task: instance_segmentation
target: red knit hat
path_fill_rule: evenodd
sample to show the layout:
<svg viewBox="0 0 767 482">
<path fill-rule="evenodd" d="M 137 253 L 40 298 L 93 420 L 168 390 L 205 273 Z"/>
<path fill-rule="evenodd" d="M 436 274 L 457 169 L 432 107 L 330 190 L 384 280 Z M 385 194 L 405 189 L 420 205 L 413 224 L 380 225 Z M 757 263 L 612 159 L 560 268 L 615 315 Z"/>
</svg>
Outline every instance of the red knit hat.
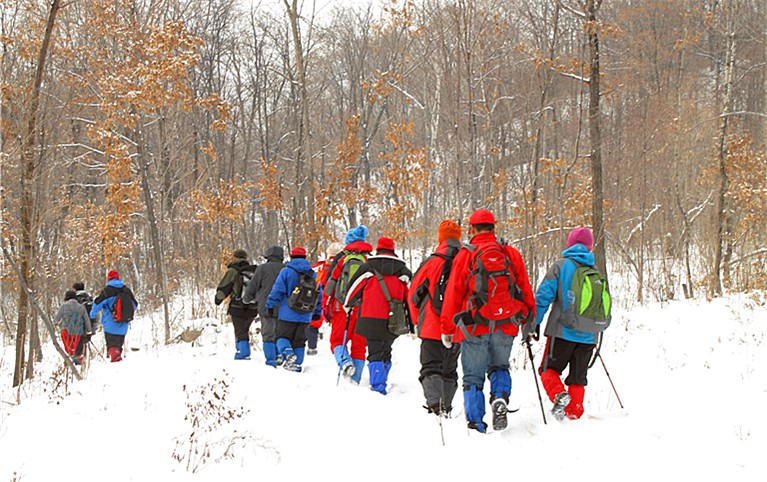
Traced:
<svg viewBox="0 0 767 482">
<path fill-rule="evenodd" d="M 469 220 L 469 225 L 488 224 L 496 225 L 496 220 L 493 214 L 489 211 L 485 209 L 477 209 L 471 216 Z"/>
<path fill-rule="evenodd" d="M 454 222 L 449 220 L 445 220 L 439 225 L 438 232 L 438 243 L 441 243 L 447 239 L 461 240 L 462 231 L 460 226 Z"/>
<path fill-rule="evenodd" d="M 109 270 L 107 277 L 108 281 L 110 281 L 114 279 L 119 279 L 120 277 L 119 273 L 117 271 L 113 270 L 111 270 L 110 272 Z"/>
<path fill-rule="evenodd" d="M 377 252 L 382 250 L 394 252 L 395 248 L 395 244 L 393 239 L 386 237 L 380 237 L 377 242 L 376 251 Z"/>
<path fill-rule="evenodd" d="M 583 227 L 578 227 L 571 232 L 568 237 L 567 247 L 569 248 L 576 244 L 581 244 L 585 245 L 590 252 L 593 248 L 593 235 L 590 229 Z"/>
<path fill-rule="evenodd" d="M 307 253 L 306 249 L 300 246 L 295 246 L 290 252 L 290 257 L 293 258 L 299 257 L 300 258 L 306 258 L 307 254 Z"/>
</svg>

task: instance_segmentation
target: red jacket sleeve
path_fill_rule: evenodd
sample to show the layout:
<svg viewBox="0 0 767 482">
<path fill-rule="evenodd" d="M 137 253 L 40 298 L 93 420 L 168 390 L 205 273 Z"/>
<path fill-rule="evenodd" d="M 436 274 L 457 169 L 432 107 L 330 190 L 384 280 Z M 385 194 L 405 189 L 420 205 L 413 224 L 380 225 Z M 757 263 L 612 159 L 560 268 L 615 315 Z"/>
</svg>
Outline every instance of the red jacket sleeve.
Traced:
<svg viewBox="0 0 767 482">
<path fill-rule="evenodd" d="M 456 327 L 453 321 L 454 315 L 465 309 L 467 294 L 468 265 L 471 259 L 471 252 L 463 247 L 454 259 L 450 277 L 446 286 L 441 315 L 441 334 L 454 334 Z"/>
</svg>

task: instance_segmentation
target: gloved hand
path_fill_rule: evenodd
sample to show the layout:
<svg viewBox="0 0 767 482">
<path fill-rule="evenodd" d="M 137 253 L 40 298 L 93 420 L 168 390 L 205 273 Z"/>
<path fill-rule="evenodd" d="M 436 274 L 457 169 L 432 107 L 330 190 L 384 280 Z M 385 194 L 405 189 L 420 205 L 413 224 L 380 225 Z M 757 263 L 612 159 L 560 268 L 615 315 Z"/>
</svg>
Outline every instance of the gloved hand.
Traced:
<svg viewBox="0 0 767 482">
<path fill-rule="evenodd" d="M 442 344 L 448 349 L 451 349 L 453 345 L 452 343 L 453 335 L 447 334 L 442 334 L 441 337 Z"/>
<path fill-rule="evenodd" d="M 86 343 L 90 342 L 91 338 L 93 333 L 87 333 L 83 336 L 85 337 L 85 341 Z"/>
<path fill-rule="evenodd" d="M 540 328 L 534 319 L 528 319 L 522 326 L 522 338 L 523 342 L 528 343 L 531 341 L 531 338 L 536 341 L 539 339 Z"/>
</svg>

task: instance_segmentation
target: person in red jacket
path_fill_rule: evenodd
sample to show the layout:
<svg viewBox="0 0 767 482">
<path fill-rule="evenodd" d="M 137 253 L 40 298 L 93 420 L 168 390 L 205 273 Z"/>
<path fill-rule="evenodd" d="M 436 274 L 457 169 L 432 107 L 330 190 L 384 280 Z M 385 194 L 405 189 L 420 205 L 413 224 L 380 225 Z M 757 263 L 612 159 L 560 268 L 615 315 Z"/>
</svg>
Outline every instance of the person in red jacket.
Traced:
<svg viewBox="0 0 767 482">
<path fill-rule="evenodd" d="M 448 417 L 452 409 L 452 403 L 458 384 L 457 365 L 460 351 L 457 343 L 448 349 L 441 343 L 440 318 L 444 292 L 454 259 L 461 247 L 460 242 L 462 231 L 459 225 L 449 220 L 445 220 L 438 227 L 438 246 L 433 254 L 426 258 L 415 274 L 408 293 L 408 303 L 421 340 L 420 357 L 421 368 L 419 380 L 422 386 L 426 402 L 425 408 L 431 413 Z"/>
<path fill-rule="evenodd" d="M 490 211 L 480 208 L 472 214 L 469 220 L 470 245 L 461 250 L 455 258 L 445 294 L 441 317 L 441 339 L 448 349 L 454 343 L 461 342 L 461 362 L 463 374 L 464 405 L 468 426 L 484 434 L 488 425 L 484 422 L 485 404 L 483 389 L 486 373 L 489 380 L 494 430 L 504 430 L 507 425 L 507 406 L 511 390 L 511 379 L 509 371 L 509 359 L 513 342 L 519 331 L 518 324 L 534 315 L 535 299 L 522 257 L 517 250 L 497 240 L 495 233 L 496 219 Z"/>
<path fill-rule="evenodd" d="M 323 314 L 331 323 L 330 345 L 333 352 L 340 371 L 354 383 L 359 384 L 364 369 L 366 350 L 365 338 L 356 333 L 356 326 L 357 310 L 354 309 L 348 313 L 343 309 L 343 303 L 348 293 L 349 281 L 373 250 L 372 246 L 365 241 L 368 234 L 367 226 L 361 225 L 348 231 L 345 237 L 346 246 L 334 259 L 324 293 L 323 300 Z M 351 351 L 347 348 L 351 342 Z"/>
<path fill-rule="evenodd" d="M 399 300 L 404 304 L 407 295 L 408 285 L 412 274 L 403 261 L 396 256 L 394 240 L 382 236 L 377 242 L 376 255 L 369 258 L 365 264 L 360 267 L 353 278 L 345 303 L 347 309 L 358 305 L 357 326 L 357 333 L 365 337 L 368 349 L 368 365 L 371 390 L 387 395 L 386 387 L 389 373 L 392 366 L 392 346 L 398 335 L 389 331 L 390 306 L 389 299 Z M 405 316 L 409 318 L 409 312 L 405 309 Z M 406 320 L 408 325 L 412 326 L 411 320 Z M 388 300 L 384 288 L 388 293 Z"/>
<path fill-rule="evenodd" d="M 336 242 L 329 245 L 326 251 L 326 255 L 325 259 L 314 264 L 312 267 L 316 274 L 317 286 L 325 290 L 330 269 L 335 256 L 343 250 L 343 244 Z M 312 320 L 309 326 L 307 336 L 307 344 L 308 348 L 306 352 L 307 355 L 315 355 L 318 353 L 317 348 L 317 344 L 320 337 L 319 331 L 323 322 L 331 322 L 323 316 L 318 319 Z"/>
</svg>

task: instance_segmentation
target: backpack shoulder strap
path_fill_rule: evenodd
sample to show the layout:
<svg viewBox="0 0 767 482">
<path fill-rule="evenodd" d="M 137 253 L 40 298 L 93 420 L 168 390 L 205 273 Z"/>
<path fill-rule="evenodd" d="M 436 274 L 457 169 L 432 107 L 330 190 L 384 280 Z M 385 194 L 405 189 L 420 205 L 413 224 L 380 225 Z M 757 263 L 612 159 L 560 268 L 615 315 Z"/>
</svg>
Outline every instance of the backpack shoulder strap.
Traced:
<svg viewBox="0 0 767 482">
<path fill-rule="evenodd" d="M 380 285 L 387 302 L 391 302 L 392 300 L 390 293 L 383 277 L 378 271 L 374 271 L 376 279 L 377 279 Z"/>
</svg>

